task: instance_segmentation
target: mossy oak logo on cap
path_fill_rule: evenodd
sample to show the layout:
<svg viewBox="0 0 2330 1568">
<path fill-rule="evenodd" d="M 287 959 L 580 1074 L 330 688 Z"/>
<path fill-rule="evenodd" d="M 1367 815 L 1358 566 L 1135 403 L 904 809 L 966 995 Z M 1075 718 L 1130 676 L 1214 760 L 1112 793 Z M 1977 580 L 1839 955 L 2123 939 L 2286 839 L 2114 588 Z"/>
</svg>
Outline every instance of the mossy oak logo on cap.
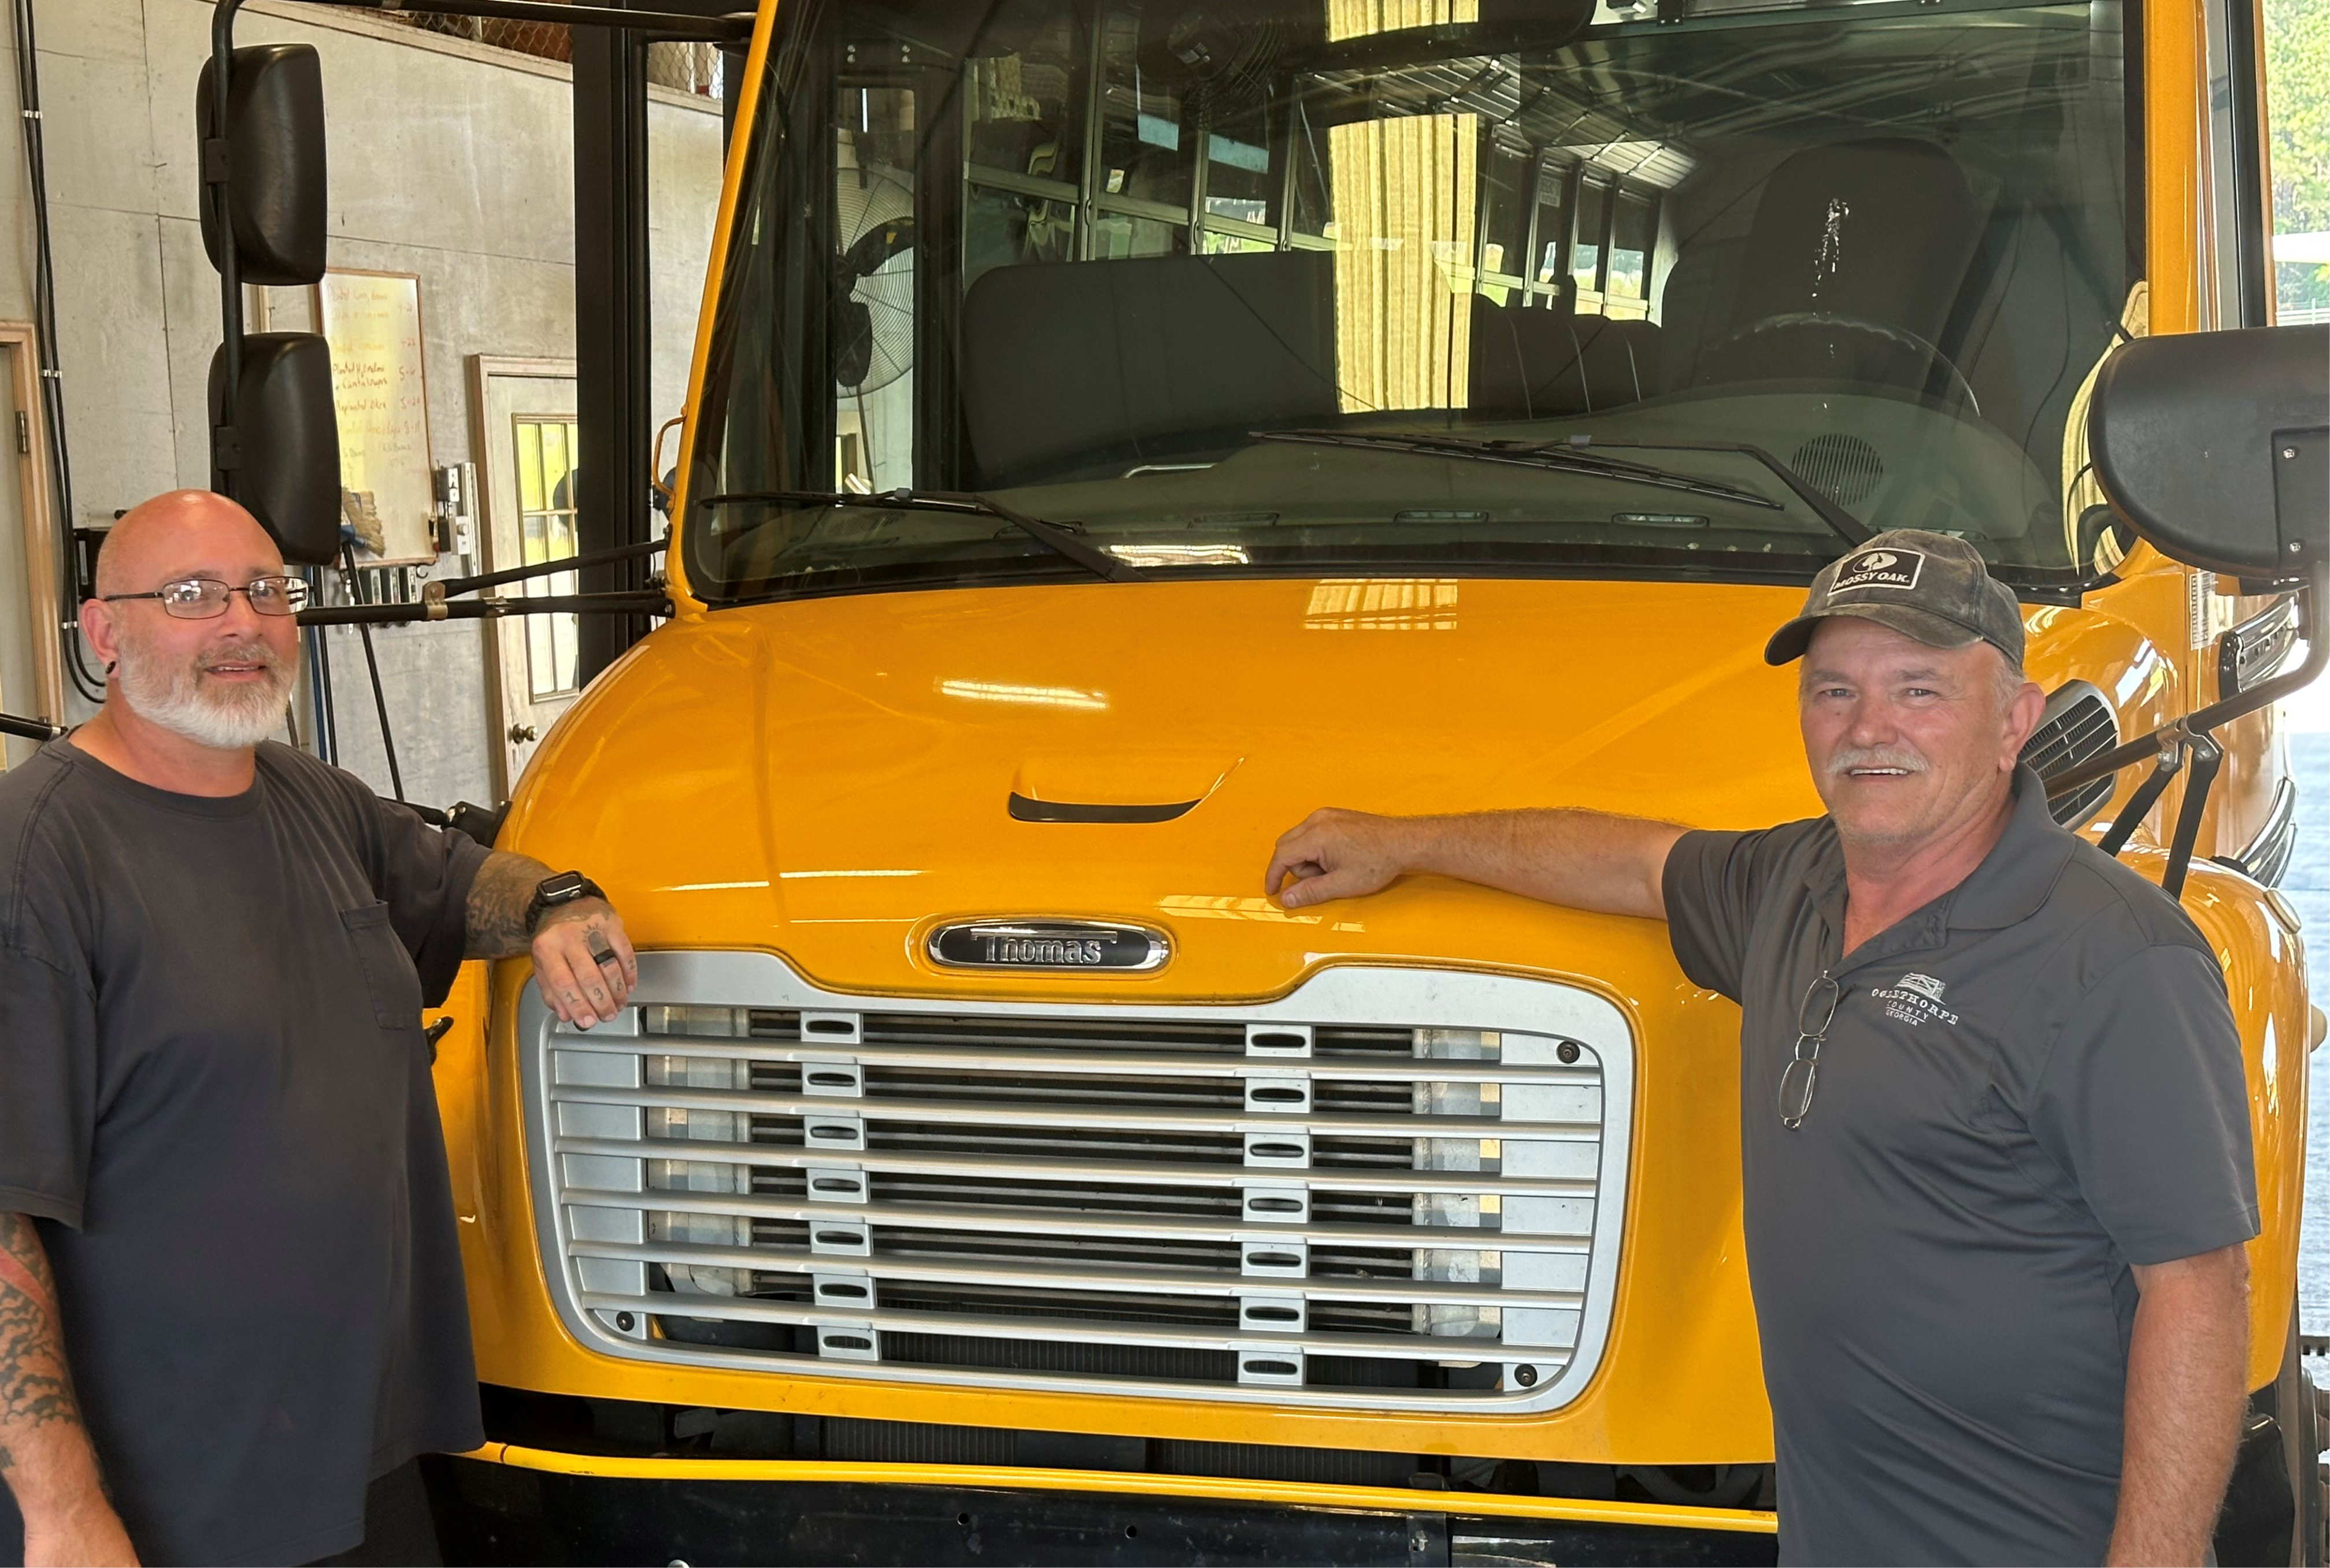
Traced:
<svg viewBox="0 0 2330 1568">
<path fill-rule="evenodd" d="M 1866 549 L 1840 562 L 1831 594 L 1865 588 L 1881 588 L 1906 590 L 1914 589 L 1927 558 L 1921 552 L 1880 547 Z"/>
</svg>

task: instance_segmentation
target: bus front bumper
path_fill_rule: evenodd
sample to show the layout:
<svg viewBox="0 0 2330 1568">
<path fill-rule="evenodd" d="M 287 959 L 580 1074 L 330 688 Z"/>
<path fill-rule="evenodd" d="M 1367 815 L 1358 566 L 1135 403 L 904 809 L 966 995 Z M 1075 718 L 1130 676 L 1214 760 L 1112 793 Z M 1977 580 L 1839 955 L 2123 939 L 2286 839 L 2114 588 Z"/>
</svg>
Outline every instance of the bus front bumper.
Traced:
<svg viewBox="0 0 2330 1568">
<path fill-rule="evenodd" d="M 1530 1497 L 1058 1469 L 824 1461 L 615 1458 L 491 1443 L 471 1453 L 426 1463 L 447 1563 L 1028 1564 L 1350 1563 L 1402 1565 L 1495 1563 L 1771 1563 L 1776 1517 L 1768 1512 Z"/>
</svg>

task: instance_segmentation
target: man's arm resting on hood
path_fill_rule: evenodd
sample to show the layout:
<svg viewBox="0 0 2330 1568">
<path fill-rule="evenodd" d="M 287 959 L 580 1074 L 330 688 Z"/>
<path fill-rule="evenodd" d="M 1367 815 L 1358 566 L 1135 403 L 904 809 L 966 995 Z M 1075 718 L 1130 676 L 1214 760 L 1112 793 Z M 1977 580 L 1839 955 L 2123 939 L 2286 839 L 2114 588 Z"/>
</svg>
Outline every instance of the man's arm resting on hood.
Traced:
<svg viewBox="0 0 2330 1568">
<path fill-rule="evenodd" d="M 1395 817 L 1328 808 L 1316 812 L 1279 839 L 1265 875 L 1265 893 L 1288 909 L 1378 892 L 1403 874 L 1434 873 L 1559 905 L 1599 912 L 1665 919 L 1662 874 L 1670 850 L 1687 830 L 1678 825 L 1575 809 L 1514 810 L 1455 816 Z"/>
</svg>

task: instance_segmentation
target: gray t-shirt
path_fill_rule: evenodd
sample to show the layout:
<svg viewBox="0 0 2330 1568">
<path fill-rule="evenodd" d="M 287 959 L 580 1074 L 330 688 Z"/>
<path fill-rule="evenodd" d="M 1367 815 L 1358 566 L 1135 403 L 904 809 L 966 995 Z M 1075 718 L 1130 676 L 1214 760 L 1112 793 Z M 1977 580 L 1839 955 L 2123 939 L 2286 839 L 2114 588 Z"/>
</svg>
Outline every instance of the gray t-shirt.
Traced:
<svg viewBox="0 0 2330 1568">
<path fill-rule="evenodd" d="M 1782 1560 L 1799 1563 L 2096 1563 L 2105 1554 L 2117 1507 L 2126 1356 L 2137 1295 L 2130 1270 L 2245 1242 L 2259 1232 L 2243 1063 L 2221 973 L 2197 929 L 2158 888 L 2052 823 L 2037 777 L 2022 770 L 2007 833 L 1960 887 L 1842 958 L 1844 869 L 1834 827 L 1825 817 L 1749 833 L 1688 833 L 1671 853 L 1663 880 L 1674 951 L 1689 978 L 1742 1004 L 1742 1151 L 1748 1260 L 1776 1429 Z M 1825 971 L 1842 984 L 1809 1111 L 1795 1130 L 1782 1125 L 1776 1099 L 1806 993 Z"/>
<path fill-rule="evenodd" d="M 420 1011 L 448 990 L 462 956 L 465 899 L 485 850 L 379 799 L 359 780 L 284 746 L 261 746 L 254 787 L 233 798 L 182 797 L 133 781 L 60 741 L 0 779 L 0 1210 L 35 1215 L 58 1278 L 67 1353 L 101 1463 L 132 1541 L 147 1563 L 300 1563 L 340 1552 L 360 1541 L 367 1482 L 418 1452 L 468 1450 L 482 1440 L 448 1174 Z M 0 1561 L 19 1562 L 14 1507 L 0 1488 Z"/>
</svg>

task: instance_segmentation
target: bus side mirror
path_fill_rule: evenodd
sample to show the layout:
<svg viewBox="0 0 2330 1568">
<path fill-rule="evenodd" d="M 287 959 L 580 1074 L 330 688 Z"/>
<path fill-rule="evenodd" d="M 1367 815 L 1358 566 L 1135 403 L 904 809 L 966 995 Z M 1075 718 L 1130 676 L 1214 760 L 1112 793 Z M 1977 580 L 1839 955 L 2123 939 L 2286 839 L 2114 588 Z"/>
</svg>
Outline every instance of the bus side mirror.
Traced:
<svg viewBox="0 0 2330 1568">
<path fill-rule="evenodd" d="M 319 58 L 312 45 L 271 44 L 233 50 L 225 128 L 217 128 L 214 104 L 215 61 L 204 64 L 197 91 L 197 124 L 203 163 L 201 220 L 207 251 L 214 267 L 221 267 L 226 235 L 232 233 L 242 283 L 282 287 L 307 286 L 319 282 L 326 267 L 327 216 L 326 130 Z"/>
<path fill-rule="evenodd" d="M 2101 367 L 2088 411 L 2088 444 L 2096 477 L 2111 503 L 2141 536 L 2173 559 L 2205 570 L 2253 581 L 2304 579 L 2330 562 L 2330 325 L 2207 332 L 2135 340 L 2118 348 Z"/>
<path fill-rule="evenodd" d="M 209 378 L 212 428 L 233 430 L 233 449 L 216 455 L 233 463 L 214 470 L 213 488 L 237 500 L 273 534 L 288 563 L 324 566 L 338 559 L 341 525 L 340 456 L 328 345 L 314 333 L 251 334 L 241 339 L 242 359 L 233 410 L 225 408 L 225 357 L 233 345 L 223 345 L 214 355 Z"/>
</svg>

